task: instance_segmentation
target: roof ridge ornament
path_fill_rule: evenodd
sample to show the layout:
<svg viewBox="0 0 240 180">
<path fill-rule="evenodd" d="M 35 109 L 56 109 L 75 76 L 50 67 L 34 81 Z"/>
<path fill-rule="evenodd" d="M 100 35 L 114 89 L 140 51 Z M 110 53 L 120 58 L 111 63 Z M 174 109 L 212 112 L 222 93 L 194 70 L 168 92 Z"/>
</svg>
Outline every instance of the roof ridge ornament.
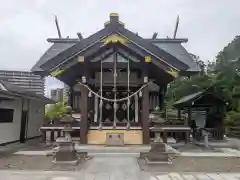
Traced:
<svg viewBox="0 0 240 180">
<path fill-rule="evenodd" d="M 124 22 L 123 24 L 120 20 L 119 22 L 119 14 L 117 13 L 110 13 L 109 17 L 110 19 L 110 20 L 104 23 L 104 25 L 105 27 L 109 25 L 110 24 L 119 24 L 124 26 Z"/>
<path fill-rule="evenodd" d="M 117 34 L 112 34 L 108 36 L 101 41 L 104 42 L 104 45 L 111 43 L 118 43 L 125 44 L 129 42 L 127 38 L 126 40 L 126 38 L 121 36 Z"/>
</svg>

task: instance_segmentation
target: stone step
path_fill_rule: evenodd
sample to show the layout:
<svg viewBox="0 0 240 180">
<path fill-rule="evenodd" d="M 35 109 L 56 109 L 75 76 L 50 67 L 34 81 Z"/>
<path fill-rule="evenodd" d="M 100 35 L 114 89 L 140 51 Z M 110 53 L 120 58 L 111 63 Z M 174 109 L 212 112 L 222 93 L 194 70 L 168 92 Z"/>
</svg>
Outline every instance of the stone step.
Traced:
<svg viewBox="0 0 240 180">
<path fill-rule="evenodd" d="M 147 158 L 151 161 L 168 161 L 169 157 L 168 158 L 168 154 L 164 153 L 165 154 L 159 153 L 149 153 L 147 156 Z"/>
<path fill-rule="evenodd" d="M 112 146 L 94 145 L 75 145 L 75 149 L 79 152 L 97 153 L 142 153 L 149 152 L 150 148 L 150 146 L 148 145 L 135 145 L 117 146 Z"/>
<path fill-rule="evenodd" d="M 156 164 L 160 165 L 158 164 L 164 164 L 162 165 L 169 164 L 173 164 L 171 163 L 173 162 L 168 159 L 160 159 L 156 160 L 158 159 L 151 160 L 153 159 L 149 159 L 149 157 L 147 157 L 145 158 L 146 164 L 151 165 L 152 163 L 152 165 Z"/>
</svg>

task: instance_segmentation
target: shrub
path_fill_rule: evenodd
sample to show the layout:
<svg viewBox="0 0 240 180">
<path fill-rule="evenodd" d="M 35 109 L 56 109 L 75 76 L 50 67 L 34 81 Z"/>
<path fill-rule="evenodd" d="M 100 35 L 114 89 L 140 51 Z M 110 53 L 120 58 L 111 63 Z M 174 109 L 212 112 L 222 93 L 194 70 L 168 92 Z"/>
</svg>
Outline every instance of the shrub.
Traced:
<svg viewBox="0 0 240 180">
<path fill-rule="evenodd" d="M 62 117 L 66 112 L 66 106 L 64 102 L 60 102 L 55 104 L 54 104 L 49 107 L 46 111 L 45 118 L 48 120 L 52 120 Z"/>
<path fill-rule="evenodd" d="M 227 126 L 240 126 L 240 112 L 234 111 L 229 111 L 227 114 L 226 120 L 225 123 Z"/>
</svg>

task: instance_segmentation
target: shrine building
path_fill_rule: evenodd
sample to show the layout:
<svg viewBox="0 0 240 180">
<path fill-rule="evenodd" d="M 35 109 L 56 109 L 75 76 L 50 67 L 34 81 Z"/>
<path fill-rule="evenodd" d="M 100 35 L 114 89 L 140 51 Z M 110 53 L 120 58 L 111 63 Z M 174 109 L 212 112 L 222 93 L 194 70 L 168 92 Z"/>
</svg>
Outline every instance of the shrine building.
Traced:
<svg viewBox="0 0 240 180">
<path fill-rule="evenodd" d="M 152 38 L 144 38 L 126 28 L 125 24 L 120 21 L 118 13 L 111 13 L 109 21 L 105 23 L 103 29 L 85 38 L 78 34 L 78 38 L 74 39 L 70 38 L 50 38 L 46 40 L 52 44 L 32 69 L 33 73 L 43 76 L 51 75 L 69 86 L 69 104 L 73 109 L 74 113 L 80 113 L 80 121 L 75 129 L 78 130 L 81 144 L 104 144 L 112 138 L 118 138 L 124 144 L 149 144 L 150 140 L 149 125 L 149 115 L 154 108 L 159 107 L 162 111 L 164 108 L 164 98 L 168 84 L 180 75 L 189 76 L 200 71 L 198 64 L 194 61 L 192 57 L 181 44 L 189 40 L 185 38 L 168 38 L 160 39 L 154 34 Z"/>
</svg>

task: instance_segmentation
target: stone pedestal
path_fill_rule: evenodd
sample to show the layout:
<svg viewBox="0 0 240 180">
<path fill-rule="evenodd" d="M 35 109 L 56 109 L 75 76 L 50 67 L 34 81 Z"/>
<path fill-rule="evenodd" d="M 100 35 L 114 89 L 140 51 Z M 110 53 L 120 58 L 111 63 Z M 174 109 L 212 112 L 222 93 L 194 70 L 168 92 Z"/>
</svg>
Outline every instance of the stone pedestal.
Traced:
<svg viewBox="0 0 240 180">
<path fill-rule="evenodd" d="M 78 163 L 78 159 L 75 148 L 75 144 L 71 141 L 66 141 L 65 138 L 58 138 L 56 142 L 58 145 L 58 146 L 54 151 L 55 155 L 54 156 L 53 162 L 56 163 L 69 164 L 76 165 Z"/>
<path fill-rule="evenodd" d="M 155 142 L 151 144 L 151 148 L 147 156 L 146 157 L 146 162 L 149 164 L 168 164 L 169 162 L 169 157 L 167 152 L 166 151 L 166 147 L 164 143 L 162 142 Z"/>
</svg>

